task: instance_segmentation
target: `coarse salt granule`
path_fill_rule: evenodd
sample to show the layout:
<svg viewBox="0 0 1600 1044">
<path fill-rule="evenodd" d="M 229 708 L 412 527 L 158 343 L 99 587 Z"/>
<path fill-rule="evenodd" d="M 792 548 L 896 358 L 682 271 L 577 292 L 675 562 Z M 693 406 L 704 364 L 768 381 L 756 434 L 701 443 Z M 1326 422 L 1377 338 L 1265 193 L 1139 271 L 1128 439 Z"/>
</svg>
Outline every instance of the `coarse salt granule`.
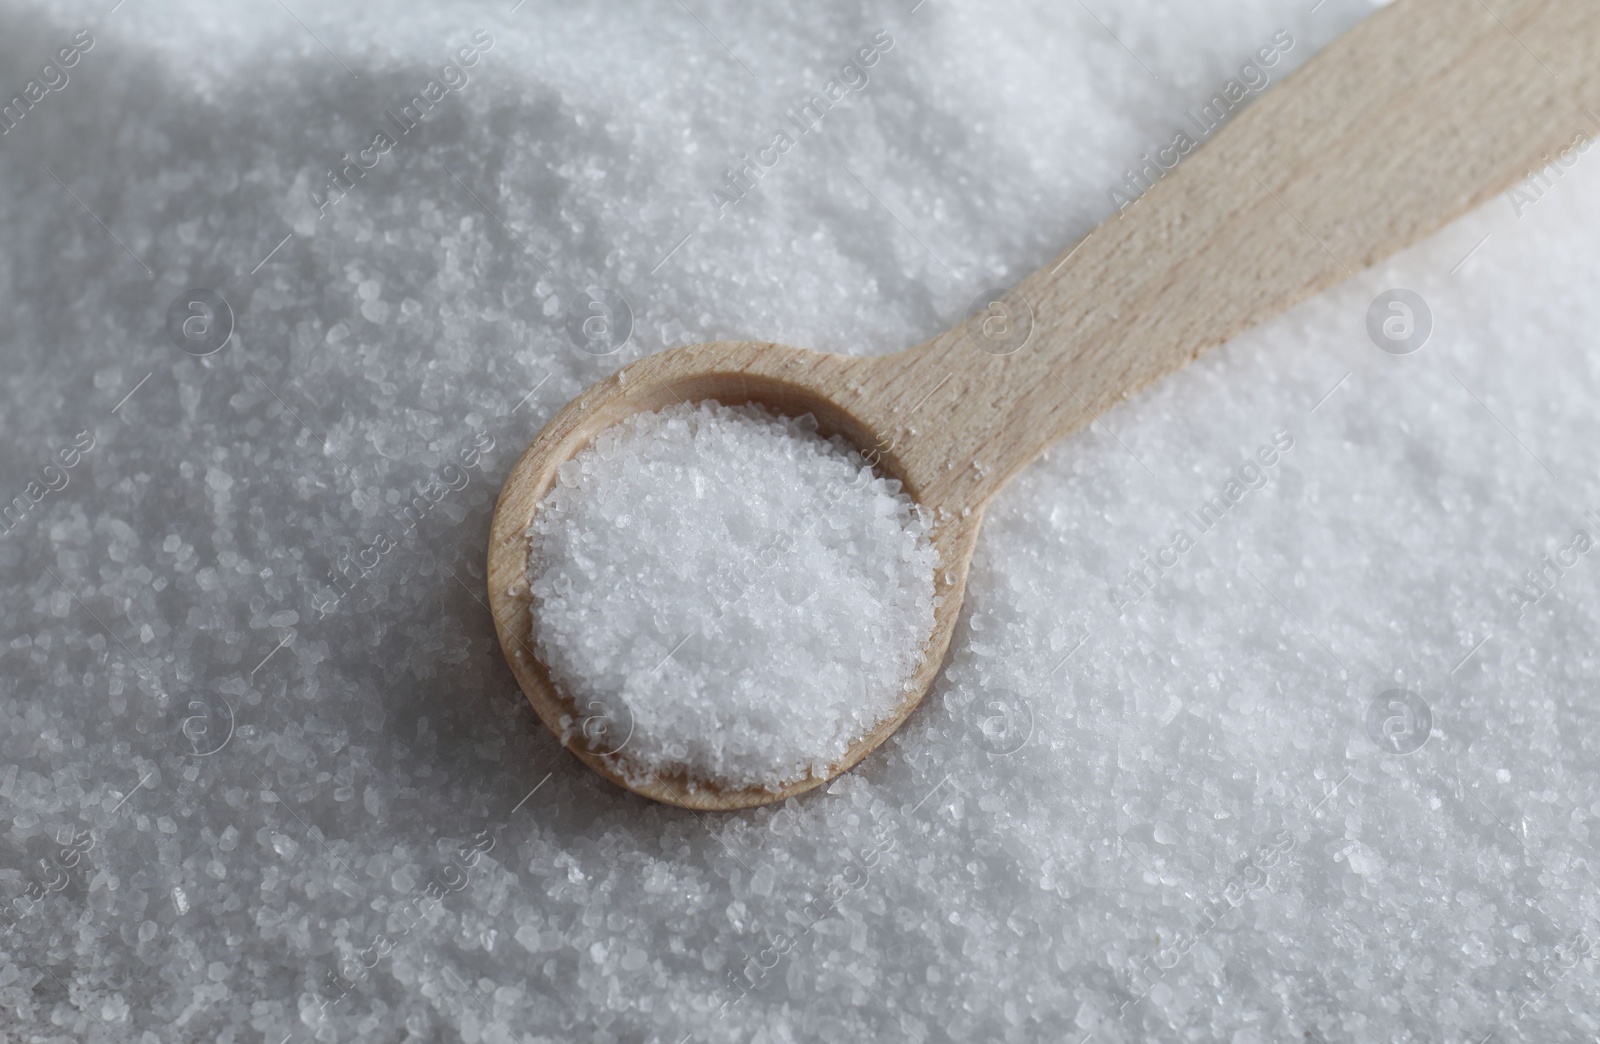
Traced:
<svg viewBox="0 0 1600 1044">
<path fill-rule="evenodd" d="M 630 773 L 685 772 L 692 778 L 736 786 L 777 786 L 823 771 L 901 703 L 933 628 L 935 555 L 923 514 L 894 480 L 882 478 L 842 438 L 819 438 L 813 417 L 785 418 L 756 407 L 703 402 L 629 417 L 563 466 L 529 528 L 535 647 L 562 691 L 574 699 L 587 719 L 604 718 Z"/>
</svg>

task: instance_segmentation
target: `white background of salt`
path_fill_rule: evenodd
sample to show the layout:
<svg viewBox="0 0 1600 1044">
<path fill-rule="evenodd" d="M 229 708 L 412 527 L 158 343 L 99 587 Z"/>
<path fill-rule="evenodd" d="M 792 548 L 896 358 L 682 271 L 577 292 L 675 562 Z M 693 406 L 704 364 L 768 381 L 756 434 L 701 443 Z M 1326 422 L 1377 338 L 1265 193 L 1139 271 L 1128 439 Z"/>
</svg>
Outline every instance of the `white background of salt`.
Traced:
<svg viewBox="0 0 1600 1044">
<path fill-rule="evenodd" d="M 711 818 L 650 805 L 615 791 L 554 748 L 512 685 L 481 604 L 481 552 L 494 491 L 514 455 L 559 404 L 620 363 L 681 342 L 746 335 L 835 350 L 891 351 L 951 324 L 979 290 L 1009 284 L 1109 215 L 1108 189 L 1281 27 L 1296 34 L 1295 63 L 1368 13 L 1361 1 L 1082 5 L 809 4 L 779 12 L 728 4 L 650 4 L 621 13 L 529 0 L 519 7 L 299 5 L 228 6 L 130 1 L 9 7 L 0 45 L 9 90 L 87 25 L 98 45 L 0 147 L 6 498 L 85 427 L 99 442 L 71 479 L 0 543 L 3 618 L 0 891 L 20 893 L 58 830 L 92 829 L 91 867 L 0 946 L 0 1005 L 16 1038 L 115 1040 L 447 1039 L 477 1040 L 1080 1040 L 1589 1040 L 1600 1030 L 1594 957 L 1562 973 L 1556 948 L 1597 934 L 1596 588 L 1588 557 L 1520 622 L 1506 589 L 1600 508 L 1593 470 L 1600 163 L 1592 153 L 1520 219 L 1504 199 L 1169 379 L 1027 471 L 990 512 L 948 669 L 929 701 L 888 748 L 825 792 L 776 808 Z M 896 38 L 870 84 L 719 223 L 707 199 L 722 170 L 882 27 Z M 317 225 L 305 194 L 339 152 L 359 146 L 479 27 L 498 40 L 471 83 Z M 1281 427 L 1297 438 L 1284 463 L 1123 620 L 1109 612 L 1105 589 Z M 317 989 L 338 955 L 369 947 L 389 905 L 420 895 L 458 845 L 485 829 L 497 840 L 467 881 L 318 1023 Z M 399 505 L 483 431 L 498 448 L 325 617 L 314 610 L 331 558 L 398 531 Z M 1240 878 L 1240 860 L 1285 829 L 1295 852 L 1134 1004 L 1142 969 Z M 233 343 L 206 361 L 184 358 L 160 330 L 171 296 L 195 284 L 222 288 L 242 317 Z M 574 286 L 616 286 L 638 317 L 633 344 L 599 361 L 572 348 L 561 313 Z M 1422 353 L 1394 359 L 1367 340 L 1366 306 L 1392 285 L 1423 293 L 1438 325 Z M 1370 699 L 1392 686 L 1418 690 L 1435 715 L 1428 745 L 1405 759 L 1379 752 L 1362 721 Z M 175 749 L 183 703 L 222 696 L 238 714 L 233 740 L 205 759 Z M 724 1019 L 728 975 L 785 926 L 799 940 Z M 979 696 L 1032 725 L 1020 750 L 978 727 Z M 803 933 L 820 896 L 838 903 Z"/>
</svg>

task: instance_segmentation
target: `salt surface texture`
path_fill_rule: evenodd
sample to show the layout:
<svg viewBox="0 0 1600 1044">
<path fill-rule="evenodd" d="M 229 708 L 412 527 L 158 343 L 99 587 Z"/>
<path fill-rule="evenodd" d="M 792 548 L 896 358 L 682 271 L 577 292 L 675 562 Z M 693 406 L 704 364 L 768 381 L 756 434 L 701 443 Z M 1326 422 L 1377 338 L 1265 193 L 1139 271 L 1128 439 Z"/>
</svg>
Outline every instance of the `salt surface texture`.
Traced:
<svg viewBox="0 0 1600 1044">
<path fill-rule="evenodd" d="M 894 481 L 880 477 L 843 439 L 818 437 L 813 417 L 784 418 L 755 407 L 704 402 L 629 417 L 561 467 L 529 530 L 535 649 L 605 749 L 615 750 L 630 777 L 685 771 L 691 779 L 772 788 L 824 771 L 901 703 L 933 627 L 935 555 L 922 514 Z"/>
<path fill-rule="evenodd" d="M 1294 42 L 1264 74 L 1274 83 L 1372 9 L 1364 0 L 741 4 L 410 3 L 37 0 L 0 12 L 0 63 L 8 99 L 86 28 L 96 41 L 0 142 L 1 503 L 31 502 L 0 538 L 0 891 L 20 920 L 0 933 L 0 1029 L 12 1040 L 293 1042 L 1065 1041 L 1588 1042 L 1599 1034 L 1600 842 L 1600 558 L 1566 551 L 1598 526 L 1600 153 L 1592 148 L 1402 255 L 1192 364 L 1030 467 L 988 511 L 946 672 L 903 730 L 856 771 L 785 805 L 705 818 L 625 794 L 562 752 L 517 691 L 483 603 L 483 550 L 495 493 L 515 456 L 560 405 L 625 362 L 682 343 L 742 336 L 839 351 L 890 352 L 950 327 L 979 292 L 1013 283 L 1110 215 L 1128 169 L 1163 147 L 1285 30 Z M 711 190 L 865 48 L 876 56 L 836 105 L 719 218 Z M 311 196 L 469 47 L 480 54 L 421 120 L 319 216 Z M 170 302 L 190 287 L 215 287 L 238 312 L 233 340 L 209 356 L 184 353 L 163 328 Z M 1378 350 L 1366 327 L 1373 300 L 1394 287 L 1421 294 L 1434 320 L 1429 343 L 1405 357 Z M 571 338 L 572 305 L 587 287 L 611 287 L 631 303 L 632 335 L 609 356 Z M 1294 439 L 1214 527 L 1185 522 L 1282 432 Z M 1509 6 L 1459 4 L 1489 29 Z"/>
</svg>

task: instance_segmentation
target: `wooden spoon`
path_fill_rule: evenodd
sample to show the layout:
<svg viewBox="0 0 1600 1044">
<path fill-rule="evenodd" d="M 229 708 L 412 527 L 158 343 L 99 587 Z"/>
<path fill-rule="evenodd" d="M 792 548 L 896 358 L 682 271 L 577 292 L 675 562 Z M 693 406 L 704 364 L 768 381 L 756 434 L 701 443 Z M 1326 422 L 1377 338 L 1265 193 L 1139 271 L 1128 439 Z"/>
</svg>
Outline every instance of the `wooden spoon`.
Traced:
<svg viewBox="0 0 1600 1044">
<path fill-rule="evenodd" d="M 1210 348 L 1423 237 L 1600 129 L 1590 110 L 1600 94 L 1600 5 L 1593 0 L 1403 0 L 1370 16 L 1179 163 L 1173 150 L 1144 167 L 1153 189 L 1009 293 L 995 294 L 963 324 L 899 354 L 863 359 L 758 342 L 708 342 L 648 356 L 595 385 L 551 419 L 506 480 L 494 518 L 488 560 L 488 591 L 502 648 L 533 709 L 579 759 L 614 782 L 659 801 L 697 809 L 746 808 L 803 792 L 850 768 L 898 728 L 930 688 L 950 644 L 984 507 L 1009 479 L 1047 448 L 1149 383 Z M 629 783 L 620 772 L 615 737 L 585 736 L 578 706 L 556 688 L 532 649 L 526 528 L 558 469 L 598 433 L 633 413 L 701 399 L 759 403 L 786 414 L 814 413 L 823 434 L 840 433 L 939 518 L 932 537 L 940 557 L 936 624 L 911 690 L 899 707 L 826 772 L 779 789 L 733 789 L 680 775 Z"/>
</svg>

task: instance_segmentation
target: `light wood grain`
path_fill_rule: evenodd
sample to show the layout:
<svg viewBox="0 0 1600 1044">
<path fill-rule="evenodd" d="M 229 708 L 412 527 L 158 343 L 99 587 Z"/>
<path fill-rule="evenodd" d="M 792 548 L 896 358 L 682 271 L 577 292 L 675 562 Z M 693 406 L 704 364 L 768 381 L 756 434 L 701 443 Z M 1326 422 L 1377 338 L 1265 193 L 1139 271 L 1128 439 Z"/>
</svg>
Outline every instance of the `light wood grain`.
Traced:
<svg viewBox="0 0 1600 1044">
<path fill-rule="evenodd" d="M 1127 209 L 1014 288 L 1032 314 L 1032 334 L 1018 351 L 996 356 L 972 320 L 907 351 L 879 358 L 846 357 L 751 341 L 693 345 L 645 358 L 591 388 L 552 419 L 515 466 L 504 487 L 491 532 L 487 582 L 497 630 L 511 667 L 538 715 L 582 761 L 614 781 L 655 800 L 700 809 L 742 808 L 798 794 L 851 767 L 901 725 L 931 685 L 951 641 L 983 509 L 1000 488 L 1040 453 L 1147 384 L 1224 341 L 1421 238 L 1517 181 L 1583 132 L 1600 135 L 1600 3 L 1595 0 L 1402 0 L 1365 20 L 1238 116 Z M 840 433 L 869 453 L 939 518 L 933 536 L 941 561 L 936 627 L 911 691 L 896 713 L 826 773 L 778 790 L 731 790 L 682 776 L 629 785 L 615 756 L 595 752 L 574 731 L 577 711 L 532 652 L 525 531 L 557 468 L 602 430 L 633 412 L 699 399 L 761 403 L 786 413 L 815 413 L 824 433 Z"/>
</svg>

